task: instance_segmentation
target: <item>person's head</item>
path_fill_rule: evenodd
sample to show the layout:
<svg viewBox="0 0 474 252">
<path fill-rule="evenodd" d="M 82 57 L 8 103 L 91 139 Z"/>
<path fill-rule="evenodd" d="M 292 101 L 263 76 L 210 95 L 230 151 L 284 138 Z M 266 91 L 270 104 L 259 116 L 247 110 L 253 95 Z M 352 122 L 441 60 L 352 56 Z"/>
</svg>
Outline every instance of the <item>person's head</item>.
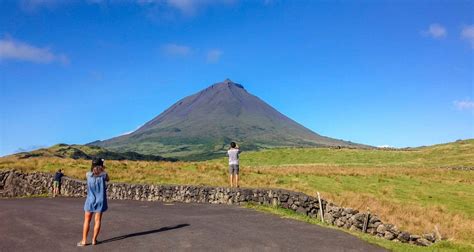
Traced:
<svg viewBox="0 0 474 252">
<path fill-rule="evenodd" d="M 93 174 L 97 176 L 98 175 L 104 171 L 104 162 L 105 160 L 101 158 L 95 158 L 92 160 L 91 171 Z"/>
<path fill-rule="evenodd" d="M 230 144 L 231 148 L 235 148 L 236 147 L 236 143 L 235 142 L 231 142 Z"/>
<path fill-rule="evenodd" d="M 62 169 L 60 169 L 56 172 L 61 173 L 62 171 Z"/>
</svg>

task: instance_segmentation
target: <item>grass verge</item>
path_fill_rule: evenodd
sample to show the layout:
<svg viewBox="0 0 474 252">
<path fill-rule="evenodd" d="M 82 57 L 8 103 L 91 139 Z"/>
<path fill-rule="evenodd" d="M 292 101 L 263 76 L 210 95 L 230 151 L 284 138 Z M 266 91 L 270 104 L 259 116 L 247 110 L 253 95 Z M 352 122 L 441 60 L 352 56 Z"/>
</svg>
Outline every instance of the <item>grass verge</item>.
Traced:
<svg viewBox="0 0 474 252">
<path fill-rule="evenodd" d="M 428 247 L 424 247 L 403 243 L 399 243 L 387 240 L 367 234 L 357 232 L 335 227 L 321 222 L 320 220 L 303 215 L 290 210 L 278 207 L 252 204 L 248 204 L 244 207 L 258 211 L 277 215 L 283 218 L 287 218 L 305 222 L 310 224 L 322 226 L 326 228 L 334 229 L 348 233 L 372 244 L 374 244 L 389 250 L 397 252 L 439 252 L 443 251 L 450 252 L 470 252 L 474 251 L 474 247 L 466 244 L 457 243 L 450 241 L 444 241 L 438 242 Z"/>
</svg>

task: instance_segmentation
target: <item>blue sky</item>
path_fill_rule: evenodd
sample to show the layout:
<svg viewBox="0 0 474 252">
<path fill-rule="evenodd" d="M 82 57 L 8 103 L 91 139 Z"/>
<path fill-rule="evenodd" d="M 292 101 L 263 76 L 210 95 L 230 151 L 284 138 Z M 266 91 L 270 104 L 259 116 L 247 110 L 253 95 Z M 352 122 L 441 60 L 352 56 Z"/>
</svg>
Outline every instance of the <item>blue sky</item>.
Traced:
<svg viewBox="0 0 474 252">
<path fill-rule="evenodd" d="M 473 1 L 249 1 L 227 0 L 59 1 L 49 0 L 7 1 L 0 2 L 0 156 L 17 150 L 60 143 L 84 143 L 116 136 L 135 129 L 160 113 L 179 99 L 227 78 L 244 85 L 248 91 L 258 96 L 291 118 L 322 135 L 378 146 L 387 145 L 399 147 L 427 145 L 474 137 L 474 23 L 472 13 Z"/>
</svg>

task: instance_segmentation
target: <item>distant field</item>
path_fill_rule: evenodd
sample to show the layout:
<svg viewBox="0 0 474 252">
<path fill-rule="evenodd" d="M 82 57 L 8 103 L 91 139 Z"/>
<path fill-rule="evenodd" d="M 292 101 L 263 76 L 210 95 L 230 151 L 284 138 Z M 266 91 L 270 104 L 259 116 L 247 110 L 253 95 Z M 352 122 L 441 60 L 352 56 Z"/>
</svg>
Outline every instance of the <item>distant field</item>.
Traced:
<svg viewBox="0 0 474 252">
<path fill-rule="evenodd" d="M 407 151 L 380 150 L 332 149 L 319 148 L 307 149 L 276 149 L 257 152 L 248 152 L 241 155 L 241 169 L 242 187 L 260 187 L 283 188 L 315 195 L 318 190 L 326 198 L 340 205 L 366 210 L 369 205 L 371 212 L 378 214 L 384 221 L 396 224 L 402 229 L 417 233 L 433 231 L 435 225 L 439 225 L 441 233 L 456 243 L 474 244 L 474 170 L 468 170 L 474 167 L 474 139 L 415 149 Z M 222 158 L 203 162 L 179 162 L 107 161 L 106 165 L 112 181 L 123 182 L 182 184 L 198 184 L 220 186 L 226 186 L 228 181 L 226 159 Z M 18 169 L 26 171 L 45 171 L 52 172 L 59 168 L 63 168 L 68 176 L 82 178 L 89 167 L 89 161 L 83 160 L 63 159 L 50 157 L 23 159 L 9 157 L 0 159 L 0 169 Z"/>
<path fill-rule="evenodd" d="M 457 167 L 470 167 L 474 168 L 474 140 L 466 140 L 453 143 L 436 145 L 428 147 L 416 148 L 405 150 L 356 149 L 304 148 L 272 149 L 256 152 L 250 152 L 242 156 L 242 161 L 248 166 L 266 166 L 297 165 L 295 164 L 308 165 L 341 166 L 348 167 L 415 167 L 434 168 Z M 217 161 L 221 162 L 225 162 L 225 157 Z"/>
</svg>

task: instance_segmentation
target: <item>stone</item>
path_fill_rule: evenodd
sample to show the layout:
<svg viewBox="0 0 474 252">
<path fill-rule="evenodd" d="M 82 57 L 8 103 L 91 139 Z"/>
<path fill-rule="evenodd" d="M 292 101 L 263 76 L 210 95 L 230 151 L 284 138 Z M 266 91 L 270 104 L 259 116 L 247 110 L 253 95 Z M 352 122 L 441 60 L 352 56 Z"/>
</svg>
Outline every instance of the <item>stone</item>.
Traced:
<svg viewBox="0 0 474 252">
<path fill-rule="evenodd" d="M 345 208 L 343 211 L 344 213 L 353 215 L 354 214 L 358 213 L 358 211 L 351 208 Z"/>
<path fill-rule="evenodd" d="M 382 234 L 386 234 L 384 233 L 388 230 L 387 229 L 386 225 L 382 224 L 378 226 L 376 230 L 378 232 L 376 233 Z"/>
<path fill-rule="evenodd" d="M 410 235 L 410 240 L 413 241 L 414 241 L 418 239 L 422 237 L 418 235 L 412 235 L 414 234 Z"/>
<path fill-rule="evenodd" d="M 381 222 L 381 221 L 377 216 L 373 215 L 371 215 L 369 221 L 369 223 L 374 223 Z"/>
<path fill-rule="evenodd" d="M 351 226 L 350 226 L 349 230 L 354 231 L 361 231 L 359 228 L 353 225 Z"/>
<path fill-rule="evenodd" d="M 392 233 L 389 231 L 385 231 L 384 235 L 384 239 L 391 240 L 393 240 L 396 236 Z"/>
<path fill-rule="evenodd" d="M 406 243 L 406 242 L 410 241 L 410 234 L 407 232 L 400 232 L 397 238 L 402 242 Z"/>
<path fill-rule="evenodd" d="M 344 226 L 345 222 L 340 219 L 338 219 L 333 223 L 337 226 L 340 227 Z"/>
<path fill-rule="evenodd" d="M 383 223 L 379 222 L 376 222 L 374 223 L 370 223 L 368 224 L 368 228 L 376 228 Z"/>
<path fill-rule="evenodd" d="M 397 226 L 391 226 L 389 230 L 396 236 L 398 236 L 400 232 L 400 231 Z"/>
<path fill-rule="evenodd" d="M 435 242 L 436 240 L 436 239 L 435 235 L 431 233 L 426 233 L 428 234 L 423 234 L 422 237 L 427 240 L 431 242 Z"/>
<path fill-rule="evenodd" d="M 416 244 L 422 246 L 429 246 L 433 243 L 424 238 L 420 238 L 416 240 L 415 243 Z"/>
<path fill-rule="evenodd" d="M 332 224 L 334 222 L 334 218 L 331 213 L 325 213 L 324 216 L 324 220 L 329 223 Z"/>
<path fill-rule="evenodd" d="M 306 209 L 302 207 L 298 207 L 296 210 L 296 212 L 302 214 L 307 215 L 307 210 Z"/>
<path fill-rule="evenodd" d="M 366 232 L 372 235 L 376 235 L 377 232 L 375 228 L 368 228 Z"/>
</svg>

